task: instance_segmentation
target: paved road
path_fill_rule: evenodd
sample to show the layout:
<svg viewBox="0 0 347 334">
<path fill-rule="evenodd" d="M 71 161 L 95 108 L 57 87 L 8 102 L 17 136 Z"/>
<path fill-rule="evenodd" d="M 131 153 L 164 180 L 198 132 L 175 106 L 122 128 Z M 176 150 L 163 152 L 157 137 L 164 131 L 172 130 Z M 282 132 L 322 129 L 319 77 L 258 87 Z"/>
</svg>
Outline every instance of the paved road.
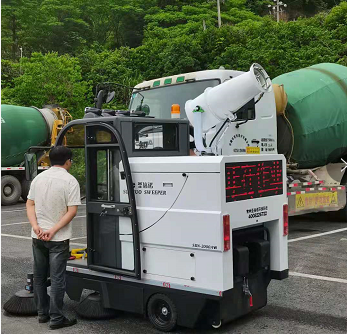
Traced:
<svg viewBox="0 0 347 334">
<path fill-rule="evenodd" d="M 333 219 L 327 214 L 317 214 L 302 217 L 290 218 L 289 267 L 293 275 L 283 281 L 271 281 L 268 292 L 268 304 L 265 308 L 220 328 L 217 333 L 245 333 L 249 334 L 258 333 L 274 334 L 285 333 L 311 333 L 318 334 L 347 333 L 347 223 L 341 223 Z M 30 226 L 27 222 L 23 203 L 9 207 L 2 207 L 1 221 L 2 227 L 2 243 L 1 247 L 2 255 L 2 278 L 1 301 L 2 305 L 16 291 L 22 289 L 25 284 L 26 273 L 31 271 L 32 262 L 31 254 Z M 88 321 L 80 319 L 76 326 L 54 332 L 68 334 L 79 333 L 158 333 L 144 317 L 122 312 L 116 319 L 108 321 Z M 2 334 L 39 334 L 49 332 L 47 324 L 38 324 L 36 317 L 11 317 L 2 315 Z M 74 243 L 81 244 L 86 243 L 85 207 L 81 206 L 73 223 Z M 68 316 L 75 316 L 76 303 L 66 298 L 66 309 Z M 180 329 L 176 333 L 196 333 L 196 330 Z M 216 333 L 215 330 L 200 330 L 201 333 Z M 302 241 L 301 237 L 311 237 Z M 330 235 L 326 232 L 335 232 Z M 315 235 L 320 236 L 310 238 Z"/>
</svg>

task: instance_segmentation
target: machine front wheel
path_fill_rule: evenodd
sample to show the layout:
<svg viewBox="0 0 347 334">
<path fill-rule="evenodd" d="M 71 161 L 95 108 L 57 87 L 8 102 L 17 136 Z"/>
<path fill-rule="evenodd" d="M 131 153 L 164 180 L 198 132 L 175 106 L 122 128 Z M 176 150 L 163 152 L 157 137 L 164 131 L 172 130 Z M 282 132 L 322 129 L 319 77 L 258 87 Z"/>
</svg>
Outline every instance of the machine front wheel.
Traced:
<svg viewBox="0 0 347 334">
<path fill-rule="evenodd" d="M 159 330 L 167 332 L 172 331 L 176 327 L 177 323 L 177 311 L 175 305 L 171 299 L 167 296 L 163 294 L 154 294 L 150 299 L 148 303 L 147 310 L 148 316 L 152 324 Z"/>
</svg>

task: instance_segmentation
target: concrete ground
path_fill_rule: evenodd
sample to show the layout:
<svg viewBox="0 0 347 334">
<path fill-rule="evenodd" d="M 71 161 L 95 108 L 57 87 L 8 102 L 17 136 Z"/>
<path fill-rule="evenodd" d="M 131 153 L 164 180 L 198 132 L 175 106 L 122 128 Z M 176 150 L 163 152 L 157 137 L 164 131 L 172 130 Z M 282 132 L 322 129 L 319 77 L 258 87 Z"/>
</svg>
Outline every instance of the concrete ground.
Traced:
<svg viewBox="0 0 347 334">
<path fill-rule="evenodd" d="M 312 333 L 316 334 L 347 333 L 347 223 L 342 223 L 335 220 L 328 214 L 316 214 L 290 219 L 289 267 L 292 275 L 284 281 L 271 281 L 268 291 L 268 305 L 264 308 L 229 324 L 222 326 L 217 333 L 245 333 L 249 334 L 258 333 L 276 334 L 283 333 Z M 30 229 L 30 225 L 27 221 L 24 203 L 9 207 L 2 207 L 1 220 L 2 245 L 1 243 L 2 258 L 1 305 L 5 303 L 14 293 L 24 287 L 26 280 L 26 273 L 31 272 L 32 264 Z M 78 324 L 73 327 L 55 331 L 55 333 L 77 334 L 84 333 L 92 334 L 113 333 L 158 333 L 151 325 L 149 321 L 140 316 L 122 312 L 116 319 L 107 321 L 90 321 L 78 319 Z M 1 322 L 1 333 L 8 334 L 39 334 L 49 332 L 47 324 L 38 324 L 36 317 L 19 317 L 7 316 L 3 314 Z M 85 206 L 81 206 L 73 223 L 73 232 L 75 248 L 86 242 L 85 211 Z M 75 316 L 76 303 L 66 298 L 66 314 L 71 317 Z M 192 330 L 179 328 L 176 333 L 195 333 L 199 330 Z M 216 333 L 216 330 L 204 330 L 200 333 Z"/>
</svg>

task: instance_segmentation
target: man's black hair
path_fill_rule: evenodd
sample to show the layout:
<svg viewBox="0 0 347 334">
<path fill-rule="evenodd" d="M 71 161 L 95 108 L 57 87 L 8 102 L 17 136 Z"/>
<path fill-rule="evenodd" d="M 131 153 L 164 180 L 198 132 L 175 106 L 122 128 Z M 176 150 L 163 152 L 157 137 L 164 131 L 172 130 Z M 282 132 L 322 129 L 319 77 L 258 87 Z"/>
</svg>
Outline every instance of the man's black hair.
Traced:
<svg viewBox="0 0 347 334">
<path fill-rule="evenodd" d="M 72 157 L 72 150 L 64 146 L 58 146 L 53 148 L 52 148 L 49 153 L 49 157 L 51 164 L 51 166 L 58 165 L 62 166 L 63 165 L 64 165 L 66 161 L 71 159 Z"/>
</svg>

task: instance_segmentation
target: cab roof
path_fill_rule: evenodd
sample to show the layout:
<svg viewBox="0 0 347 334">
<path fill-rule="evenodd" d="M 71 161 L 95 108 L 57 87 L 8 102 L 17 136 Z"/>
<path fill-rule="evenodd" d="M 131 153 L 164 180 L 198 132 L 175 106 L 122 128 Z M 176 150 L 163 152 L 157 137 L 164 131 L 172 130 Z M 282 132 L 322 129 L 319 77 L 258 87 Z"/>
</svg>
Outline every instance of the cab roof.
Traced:
<svg viewBox="0 0 347 334">
<path fill-rule="evenodd" d="M 192 72 L 186 73 L 170 76 L 149 80 L 136 85 L 135 88 L 141 90 L 148 89 L 165 86 L 180 84 L 191 81 L 197 81 L 213 79 L 217 79 L 221 82 L 232 78 L 244 73 L 243 71 L 228 70 L 221 68 L 220 69 Z"/>
</svg>

